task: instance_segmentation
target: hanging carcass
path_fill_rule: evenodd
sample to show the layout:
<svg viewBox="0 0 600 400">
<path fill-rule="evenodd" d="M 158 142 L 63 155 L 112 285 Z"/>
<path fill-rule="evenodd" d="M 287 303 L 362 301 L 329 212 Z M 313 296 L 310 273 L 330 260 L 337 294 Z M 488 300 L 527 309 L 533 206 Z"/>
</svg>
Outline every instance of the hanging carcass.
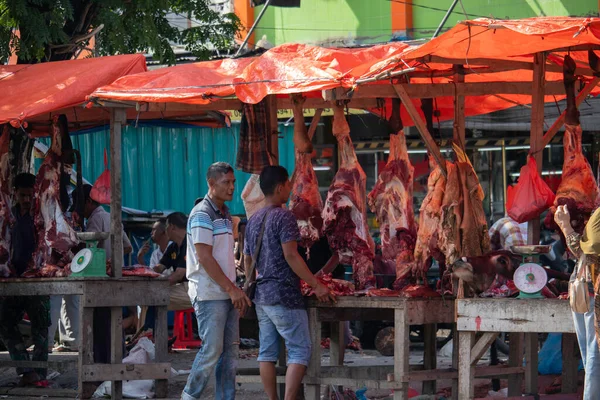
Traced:
<svg viewBox="0 0 600 400">
<path fill-rule="evenodd" d="M 307 135 L 302 106 L 304 99 L 299 95 L 292 96 L 294 121 L 295 169 L 292 178 L 293 185 L 289 204 L 289 208 L 296 217 L 301 237 L 301 246 L 305 248 L 308 256 L 311 246 L 321 238 L 323 222 L 322 215 L 323 204 L 316 175 L 312 165 L 312 156 L 313 148 L 311 142 L 312 138 Z"/>
<path fill-rule="evenodd" d="M 36 179 L 32 212 L 36 229 L 37 245 L 30 269 L 24 276 L 61 276 L 66 275 L 68 271 L 61 269 L 69 264 L 73 255 L 71 249 L 79 243 L 75 232 L 64 214 L 68 206 L 69 200 L 64 178 L 68 165 L 72 165 L 73 161 L 68 159 L 72 156 L 72 146 L 68 132 L 67 121 L 65 115 L 53 116 L 51 146 L 40 168 Z"/>
<path fill-rule="evenodd" d="M 10 145 L 11 129 L 9 124 L 4 124 L 0 138 L 0 277 L 7 277 L 11 275 L 11 271 L 9 262 L 11 245 L 11 227 L 14 221 L 14 217 L 11 210 L 12 204 L 11 169 L 9 163 L 10 153 L 9 149 Z"/>
<path fill-rule="evenodd" d="M 390 123 L 391 127 L 394 132 L 389 138 L 390 153 L 387 163 L 380 173 L 376 185 L 368 196 L 368 203 L 371 211 L 377 215 L 380 230 L 383 262 L 395 265 L 397 277 L 401 276 L 407 265 L 413 262 L 416 236 L 416 226 L 414 218 L 413 201 L 413 191 L 414 169 L 409 159 L 400 113 L 400 99 L 392 99 L 393 108 Z"/>
<path fill-rule="evenodd" d="M 339 168 L 330 186 L 323 210 L 323 231 L 327 236 L 331 249 L 337 253 L 341 264 L 352 264 L 355 284 L 358 290 L 375 286 L 375 279 L 373 271 L 374 244 L 369 232 L 366 215 L 366 176 L 357 159 L 349 133 L 349 127 L 345 117 L 343 107 L 336 104 L 334 108 L 333 133 L 336 138 L 341 161 Z"/>
</svg>

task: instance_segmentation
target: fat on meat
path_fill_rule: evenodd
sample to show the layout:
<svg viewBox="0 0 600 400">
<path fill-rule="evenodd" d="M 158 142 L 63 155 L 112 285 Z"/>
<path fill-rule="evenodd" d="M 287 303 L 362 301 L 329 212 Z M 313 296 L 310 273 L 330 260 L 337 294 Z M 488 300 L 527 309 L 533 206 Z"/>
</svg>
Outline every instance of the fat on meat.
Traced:
<svg viewBox="0 0 600 400">
<path fill-rule="evenodd" d="M 388 162 L 379 175 L 378 180 L 373 190 L 368 194 L 368 203 L 372 212 L 376 214 L 380 227 L 383 260 L 395 262 L 398 257 L 402 256 L 403 262 L 412 262 L 416 237 L 416 227 L 413 206 L 413 191 L 414 169 L 409 160 L 404 133 L 401 131 L 396 134 L 392 134 L 389 139 L 390 149 Z"/>
<path fill-rule="evenodd" d="M 369 232 L 366 215 L 366 176 L 357 159 L 349 133 L 350 131 L 342 107 L 334 105 L 333 133 L 337 140 L 341 161 L 340 166 L 330 186 L 323 210 L 323 231 L 327 236 L 331 249 L 337 252 L 341 264 L 352 264 L 355 284 L 358 290 L 375 286 L 375 279 L 373 270 L 374 244 Z"/>
<path fill-rule="evenodd" d="M 289 205 L 289 209 L 296 217 L 301 237 L 300 245 L 307 250 L 307 256 L 309 256 L 310 247 L 319 240 L 322 234 L 323 220 L 322 215 L 323 203 L 319 188 L 317 177 L 312 165 L 312 152 L 311 137 L 308 137 L 302 111 L 302 100 L 295 97 L 293 108 L 294 117 L 295 169 L 292 178 L 292 190 Z"/>
<path fill-rule="evenodd" d="M 12 203 L 11 186 L 11 169 L 9 163 L 10 153 L 9 149 L 10 143 L 10 128 L 8 124 L 4 124 L 0 138 L 0 277 L 7 277 L 13 274 L 10 267 L 11 228 L 14 221 L 14 217 L 11 210 Z"/>
<path fill-rule="evenodd" d="M 30 269 L 39 269 L 43 271 L 46 265 L 64 266 L 70 263 L 73 256 L 71 249 L 80 243 L 71 224 L 67 219 L 61 206 L 61 179 L 63 164 L 62 158 L 63 154 L 63 143 L 69 139 L 65 115 L 53 117 L 51 146 L 39 170 L 34 188 L 33 213 L 37 239 L 37 245 Z"/>
</svg>

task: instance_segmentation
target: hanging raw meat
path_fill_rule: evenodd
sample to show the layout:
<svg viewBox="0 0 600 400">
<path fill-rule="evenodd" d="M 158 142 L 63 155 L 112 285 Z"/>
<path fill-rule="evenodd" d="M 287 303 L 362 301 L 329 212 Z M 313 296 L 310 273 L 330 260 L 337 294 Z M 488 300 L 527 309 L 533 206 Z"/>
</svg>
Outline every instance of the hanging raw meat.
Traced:
<svg viewBox="0 0 600 400">
<path fill-rule="evenodd" d="M 339 254 L 340 264 L 352 264 L 357 290 L 375 286 L 375 279 L 373 271 L 374 244 L 369 232 L 366 216 L 366 176 L 357 159 L 349 133 L 349 127 L 345 118 L 343 107 L 335 105 L 334 109 L 333 132 L 337 140 L 341 161 L 340 166 L 329 189 L 323 212 L 323 231 L 327 236 L 331 248 Z"/>
<path fill-rule="evenodd" d="M 73 255 L 71 249 L 79 243 L 76 235 L 69 221 L 65 218 L 64 211 L 67 207 L 64 200 L 61 203 L 61 194 L 67 191 L 63 188 L 64 182 L 61 178 L 64 174 L 64 167 L 63 163 L 64 149 L 72 148 L 68 132 L 67 120 L 64 115 L 53 117 L 52 136 L 51 146 L 40 168 L 36 179 L 32 212 L 34 217 L 37 239 L 37 246 L 30 269 L 38 269 L 44 272 L 44 268 L 50 265 L 62 268 L 68 265 Z M 52 276 L 58 276 L 63 274 L 54 272 Z"/>
<path fill-rule="evenodd" d="M 460 246 L 456 252 L 447 252 L 446 255 L 448 264 L 454 263 L 459 257 L 475 257 L 487 254 L 490 250 L 490 241 L 488 231 L 487 222 L 483 206 L 483 202 L 485 195 L 473 166 L 464 152 L 458 145 L 454 144 L 454 150 L 457 157 L 457 161 L 456 165 L 461 187 L 461 195 L 463 203 L 462 208 L 462 216 L 458 222 L 460 222 Z M 452 258 L 451 254 L 456 254 Z"/>
<path fill-rule="evenodd" d="M 391 134 L 389 138 L 390 151 L 388 160 L 386 165 L 380 173 L 375 188 L 368 194 L 368 203 L 372 212 L 376 214 L 380 227 L 383 262 L 390 262 L 399 265 L 412 262 L 416 237 L 416 229 L 413 206 L 413 191 L 414 169 L 409 159 L 405 138 L 400 117 L 400 103 L 398 99 L 393 99 L 393 109 L 390 123 L 396 134 Z"/>
<path fill-rule="evenodd" d="M 398 263 L 397 268 L 397 277 L 394 287 L 401 288 L 407 285 L 412 274 L 424 281 L 433 258 L 437 259 L 439 262 L 443 262 L 443 255 L 440 251 L 439 238 L 446 181 L 441 169 L 434 160 L 434 157 L 429 157 L 429 161 L 431 172 L 427 181 L 428 190 L 426 196 L 421 204 L 417 237 L 414 254 L 414 264 L 404 264 Z"/>
<path fill-rule="evenodd" d="M 545 220 L 547 227 L 557 228 L 553 218 L 554 211 L 558 205 L 567 205 L 571 218 L 571 223 L 575 231 L 582 233 L 586 221 L 599 203 L 600 198 L 598 188 L 591 167 L 582 152 L 582 131 L 579 119 L 579 113 L 576 106 L 575 93 L 575 74 L 576 65 L 573 59 L 566 55 L 563 66 L 563 76 L 567 99 L 567 105 L 565 121 L 564 148 L 564 156 L 562 180 L 557 190 L 554 205 Z M 590 55 L 590 66 L 592 59 Z"/>
<path fill-rule="evenodd" d="M 323 224 L 322 214 L 323 204 L 316 175 L 312 165 L 312 146 L 311 142 L 312 138 L 307 135 L 302 109 L 303 97 L 293 96 L 295 160 L 296 164 L 292 179 L 293 184 L 289 206 L 289 208 L 296 217 L 301 237 L 301 246 L 306 249 L 307 255 L 309 255 L 310 247 L 320 238 Z"/>
<path fill-rule="evenodd" d="M 11 169 L 9 163 L 10 151 L 9 153 L 10 137 L 10 129 L 9 124 L 4 124 L 0 138 L 0 277 L 7 277 L 11 275 L 11 270 L 9 267 L 9 263 L 11 243 L 11 227 L 14 221 L 14 217 L 11 209 L 12 205 L 11 184 Z"/>
</svg>

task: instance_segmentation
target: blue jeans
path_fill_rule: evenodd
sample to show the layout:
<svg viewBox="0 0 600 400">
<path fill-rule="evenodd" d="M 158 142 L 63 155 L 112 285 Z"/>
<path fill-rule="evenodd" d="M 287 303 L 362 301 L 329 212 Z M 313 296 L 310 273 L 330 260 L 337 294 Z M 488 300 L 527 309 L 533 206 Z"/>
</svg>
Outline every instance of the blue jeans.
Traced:
<svg viewBox="0 0 600 400">
<path fill-rule="evenodd" d="M 259 337 L 260 347 L 258 359 L 259 362 L 277 362 L 279 355 L 279 335 L 284 339 L 288 355 L 287 364 L 298 364 L 307 366 L 310 360 L 311 350 L 311 345 L 308 322 L 307 312 L 303 309 L 290 309 L 280 305 L 256 305 L 257 318 L 259 323 Z"/>
<path fill-rule="evenodd" d="M 235 400 L 235 383 L 239 343 L 239 313 L 233 306 L 231 300 L 195 301 L 193 305 L 197 319 L 199 336 L 202 341 L 202 345 L 192 365 L 192 369 L 181 397 L 182 400 L 193 400 L 200 399 L 203 392 L 208 383 L 213 372 L 216 368 L 215 400 Z"/>
<path fill-rule="evenodd" d="M 583 314 L 577 313 L 573 313 L 576 334 L 580 350 L 585 371 L 585 380 L 583 396 L 583 400 L 600 400 L 600 351 L 596 337 L 595 327 L 596 321 L 594 310 L 594 298 L 590 297 L 590 311 Z"/>
</svg>

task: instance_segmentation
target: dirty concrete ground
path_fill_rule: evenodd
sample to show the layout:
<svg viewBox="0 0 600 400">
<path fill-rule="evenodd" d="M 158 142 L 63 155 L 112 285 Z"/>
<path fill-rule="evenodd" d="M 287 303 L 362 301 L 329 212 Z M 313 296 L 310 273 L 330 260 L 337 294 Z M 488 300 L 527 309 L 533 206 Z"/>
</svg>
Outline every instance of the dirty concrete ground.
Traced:
<svg viewBox="0 0 600 400">
<path fill-rule="evenodd" d="M 347 349 L 345 359 L 345 365 L 357 365 L 366 366 L 373 365 L 393 365 L 393 357 L 384 357 L 374 350 L 353 351 Z M 61 367 L 57 367 L 59 375 L 53 379 L 53 387 L 68 389 L 77 389 L 77 373 L 76 364 L 66 363 Z M 168 354 L 173 369 L 180 371 L 190 369 L 197 350 L 185 350 Z M 236 399 L 241 400 L 255 400 L 267 398 L 260 384 L 239 384 Z M 171 377 L 169 388 L 169 398 L 179 399 L 187 379 L 187 374 Z M 257 368 L 256 354 L 258 349 L 240 350 L 239 368 Z M 0 390 L 16 383 L 18 379 L 14 369 L 0 367 Z M 422 347 L 417 344 L 411 346 L 410 364 L 421 364 L 423 359 Z M 490 380 L 476 380 L 476 397 L 485 397 L 490 389 Z M 369 390 L 366 395 L 370 399 L 391 399 L 391 392 L 387 390 Z M 439 353 L 438 358 L 438 368 L 450 368 L 452 359 L 446 354 Z M 214 377 L 213 382 L 203 396 L 203 400 L 214 400 Z M 451 387 L 451 381 L 438 381 L 437 387 L 439 391 Z M 329 362 L 329 350 L 323 350 L 322 364 L 326 366 Z M 548 385 L 555 377 L 540 377 L 540 385 Z M 555 399 L 577 399 L 577 395 L 553 397 Z M 62 357 L 76 359 L 76 353 L 63 353 Z M 44 389 L 39 389 L 39 396 L 29 398 L 49 398 L 43 393 Z M 421 389 L 420 384 L 412 384 L 410 385 L 420 393 Z M 16 398 L 5 394 L 0 394 L 0 399 L 9 398 Z M 0 353 L 0 360 L 9 356 L 5 353 Z M 482 363 L 490 362 L 484 356 Z M 502 386 L 506 387 L 506 381 L 502 381 Z"/>
</svg>

